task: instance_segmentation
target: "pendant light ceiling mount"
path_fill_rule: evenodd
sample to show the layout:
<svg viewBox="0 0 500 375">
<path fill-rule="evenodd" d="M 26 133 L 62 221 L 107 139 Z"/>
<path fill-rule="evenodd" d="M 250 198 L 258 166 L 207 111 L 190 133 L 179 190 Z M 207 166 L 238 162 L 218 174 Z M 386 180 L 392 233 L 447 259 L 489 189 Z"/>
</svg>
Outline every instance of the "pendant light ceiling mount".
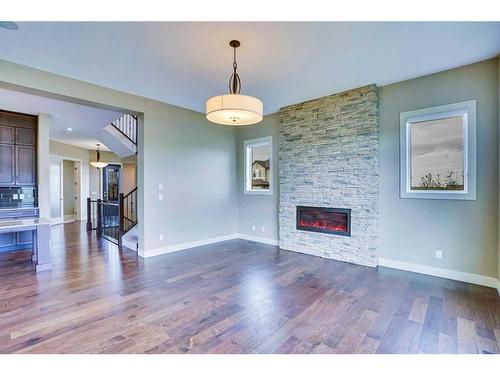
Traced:
<svg viewBox="0 0 500 375">
<path fill-rule="evenodd" d="M 209 99 L 206 103 L 206 116 L 209 121 L 220 124 L 240 126 L 241 125 L 249 125 L 257 123 L 261 121 L 263 117 L 263 104 L 258 98 L 240 94 L 242 85 L 241 80 L 237 72 L 236 49 L 242 44 L 237 40 L 231 40 L 229 44 L 233 49 L 233 72 L 229 81 L 229 94 L 216 96 Z"/>
</svg>

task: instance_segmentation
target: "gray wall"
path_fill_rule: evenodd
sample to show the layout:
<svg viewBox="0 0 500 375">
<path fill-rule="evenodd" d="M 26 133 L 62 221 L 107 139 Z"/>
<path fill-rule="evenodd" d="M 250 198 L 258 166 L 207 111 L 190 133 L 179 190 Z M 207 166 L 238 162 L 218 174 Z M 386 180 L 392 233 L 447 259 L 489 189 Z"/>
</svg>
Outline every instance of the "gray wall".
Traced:
<svg viewBox="0 0 500 375">
<path fill-rule="evenodd" d="M 75 198 L 74 183 L 75 182 L 74 175 L 75 177 L 74 170 L 74 162 L 67 160 L 63 160 L 63 188 L 64 210 L 64 215 L 73 215 L 75 211 L 75 203 L 74 196 Z"/>
<path fill-rule="evenodd" d="M 238 127 L 237 131 L 238 141 L 237 155 L 238 157 L 238 186 L 239 208 L 239 228 L 238 233 L 246 235 L 259 237 L 278 242 L 278 236 L 279 175 L 278 150 L 278 145 L 279 113 L 275 113 L 264 117 L 263 121 L 256 125 Z M 244 194 L 244 141 L 272 135 L 273 139 L 273 195 L 256 195 Z M 254 232 L 252 228 L 254 224 L 256 228 Z"/>
<path fill-rule="evenodd" d="M 162 222 L 166 237 L 166 244 L 170 245 L 206 239 L 237 233 L 238 225 L 237 177 L 236 148 L 236 128 L 209 123 L 203 114 L 178 108 L 174 109 L 168 116 L 163 118 L 165 125 L 156 127 L 145 142 L 149 157 L 145 164 L 154 165 L 154 179 L 146 180 L 153 191 L 154 197 L 158 197 L 158 183 L 163 183 L 165 200 L 161 202 L 156 199 L 156 203 L 161 209 L 147 214 Z"/>
<path fill-rule="evenodd" d="M 132 190 L 137 186 L 136 175 L 136 164 L 123 163 L 122 168 L 122 192 L 125 194 L 129 193 Z"/>
<path fill-rule="evenodd" d="M 498 162 L 499 117 L 498 108 L 498 59 L 493 59 L 479 63 L 379 88 L 380 140 L 380 231 L 379 256 L 385 258 L 495 277 L 497 276 L 498 189 L 499 185 Z M 477 201 L 405 199 L 399 199 L 399 112 L 463 101 L 477 99 Z M 435 250 L 443 250 L 443 260 L 435 259 Z"/>
</svg>

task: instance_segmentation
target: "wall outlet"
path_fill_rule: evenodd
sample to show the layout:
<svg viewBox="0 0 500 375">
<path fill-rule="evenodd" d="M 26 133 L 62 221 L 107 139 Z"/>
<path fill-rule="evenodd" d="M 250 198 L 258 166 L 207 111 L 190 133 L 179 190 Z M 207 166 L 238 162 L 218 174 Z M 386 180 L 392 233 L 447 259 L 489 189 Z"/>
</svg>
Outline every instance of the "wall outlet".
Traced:
<svg viewBox="0 0 500 375">
<path fill-rule="evenodd" d="M 262 226 L 262 231 L 264 234 L 265 230 L 265 226 Z"/>
<path fill-rule="evenodd" d="M 252 230 L 255 231 L 256 229 L 256 225 L 252 225 Z"/>
<path fill-rule="evenodd" d="M 164 234 L 160 234 L 159 237 L 160 241 L 163 241 L 164 239 Z"/>
<path fill-rule="evenodd" d="M 158 196 L 158 198 L 161 202 L 163 199 L 163 195 L 161 192 Z"/>
<path fill-rule="evenodd" d="M 158 188 L 160 191 L 163 190 L 163 184 L 160 183 L 158 186 Z"/>
<path fill-rule="evenodd" d="M 435 258 L 438 259 L 442 259 L 442 251 L 440 250 L 436 250 L 435 254 Z"/>
</svg>

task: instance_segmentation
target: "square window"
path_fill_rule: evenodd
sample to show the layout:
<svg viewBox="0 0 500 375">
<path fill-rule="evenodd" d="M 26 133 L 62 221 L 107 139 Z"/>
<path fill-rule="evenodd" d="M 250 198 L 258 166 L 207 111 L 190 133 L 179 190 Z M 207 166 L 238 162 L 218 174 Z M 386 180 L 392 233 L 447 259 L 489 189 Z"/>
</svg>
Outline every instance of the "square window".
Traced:
<svg viewBox="0 0 500 375">
<path fill-rule="evenodd" d="M 244 142 L 245 166 L 245 194 L 272 194 L 272 137 L 264 137 L 252 140 L 248 140 Z"/>
<path fill-rule="evenodd" d="M 476 128 L 475 124 L 476 110 L 475 101 L 465 102 L 401 113 L 400 118 L 401 142 L 401 187 L 401 198 L 454 199 L 476 199 Z"/>
</svg>

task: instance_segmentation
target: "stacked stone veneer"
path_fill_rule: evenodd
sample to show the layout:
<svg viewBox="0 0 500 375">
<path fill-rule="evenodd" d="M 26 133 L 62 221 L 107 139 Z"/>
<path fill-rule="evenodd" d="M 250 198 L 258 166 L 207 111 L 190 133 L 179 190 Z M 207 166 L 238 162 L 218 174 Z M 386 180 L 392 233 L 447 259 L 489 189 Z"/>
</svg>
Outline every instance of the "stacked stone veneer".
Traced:
<svg viewBox="0 0 500 375">
<path fill-rule="evenodd" d="M 378 228 L 378 180 L 379 176 L 378 157 L 379 137 L 377 87 L 371 85 L 341 93 L 282 108 L 280 112 L 279 149 L 280 204 L 279 213 L 280 247 L 284 249 L 369 266 L 377 266 Z M 296 209 L 298 205 L 345 208 L 351 208 L 351 237 L 302 231 L 296 230 Z"/>
</svg>

